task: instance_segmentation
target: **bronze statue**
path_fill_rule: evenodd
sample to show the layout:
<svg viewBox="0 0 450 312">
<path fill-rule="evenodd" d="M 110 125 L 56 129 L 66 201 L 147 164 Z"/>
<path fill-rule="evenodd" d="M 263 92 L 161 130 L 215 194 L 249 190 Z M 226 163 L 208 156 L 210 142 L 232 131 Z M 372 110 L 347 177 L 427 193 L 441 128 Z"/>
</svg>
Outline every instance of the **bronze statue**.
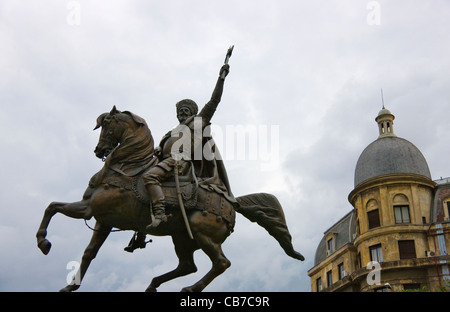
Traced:
<svg viewBox="0 0 450 312">
<path fill-rule="evenodd" d="M 152 200 L 152 205 L 154 217 L 148 228 L 156 227 L 163 221 L 167 220 L 165 213 L 164 194 L 161 187 L 161 181 L 167 180 L 174 177 L 175 165 L 183 176 L 188 172 L 190 165 L 189 160 L 195 160 L 194 151 L 204 146 L 204 140 L 198 140 L 199 147 L 195 146 L 196 142 L 185 142 L 192 146 L 186 157 L 176 160 L 173 156 L 173 144 L 180 139 L 176 134 L 180 134 L 182 130 L 175 129 L 164 136 L 160 144 L 161 154 L 159 163 L 147 171 L 143 176 L 145 185 Z M 208 126 L 213 115 L 221 99 L 225 77 L 228 73 L 230 65 L 226 64 L 221 69 L 218 80 L 210 101 L 205 105 L 201 112 L 197 115 L 198 109 L 197 104 L 193 101 L 189 99 L 182 100 L 176 104 L 177 111 L 177 115 L 181 128 L 188 130 L 191 138 L 194 139 L 195 126 L 194 122 L 195 116 L 200 123 L 199 128 L 202 134 L 206 126 Z M 183 154 L 184 150 L 175 151 Z M 201 171 L 197 176 L 202 177 Z M 184 148 L 184 146 L 179 147 Z"/>
<path fill-rule="evenodd" d="M 205 276 L 192 286 L 183 288 L 183 291 L 201 291 L 215 278 L 226 270 L 231 264 L 222 251 L 221 245 L 232 232 L 235 224 L 235 211 L 264 227 L 279 243 L 287 255 L 302 261 L 304 257 L 293 248 L 282 207 L 274 195 L 262 193 L 253 194 L 235 198 L 231 191 L 223 162 L 220 158 L 206 157 L 198 153 L 199 148 L 203 151 L 206 144 L 210 144 L 210 150 L 216 152 L 211 136 L 203 133 L 200 138 L 196 137 L 198 128 L 204 132 L 221 98 L 224 80 L 229 71 L 228 59 L 231 55 L 231 47 L 219 74 L 218 81 L 211 100 L 198 115 L 195 102 L 188 100 L 177 103 L 177 112 L 180 125 L 162 138 L 160 146 L 155 151 L 153 137 L 144 119 L 128 111 L 121 112 L 114 107 L 110 112 L 99 115 L 95 129 L 101 128 L 100 138 L 95 151 L 96 156 L 105 161 L 103 168 L 92 177 L 81 201 L 72 203 L 52 202 L 46 209 L 36 237 L 38 246 L 45 255 L 49 253 L 52 244 L 46 239 L 48 225 L 54 214 L 61 213 L 69 217 L 88 220 L 94 216 L 96 223 L 92 238 L 83 255 L 79 270 L 79 282 L 68 285 L 60 291 L 73 291 L 78 289 L 88 267 L 113 228 L 137 232 L 130 243 L 130 251 L 145 244 L 145 235 L 163 236 L 171 235 L 180 265 L 174 270 L 153 279 L 145 291 L 155 291 L 162 283 L 197 271 L 193 256 L 195 250 L 202 249 L 212 261 L 212 268 Z"/>
</svg>

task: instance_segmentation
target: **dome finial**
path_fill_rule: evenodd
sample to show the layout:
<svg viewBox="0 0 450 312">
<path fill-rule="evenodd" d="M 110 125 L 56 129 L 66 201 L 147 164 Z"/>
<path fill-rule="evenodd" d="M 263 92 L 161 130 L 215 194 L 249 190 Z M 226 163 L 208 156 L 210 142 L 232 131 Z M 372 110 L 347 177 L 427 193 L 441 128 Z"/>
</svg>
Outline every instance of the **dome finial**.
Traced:
<svg viewBox="0 0 450 312">
<path fill-rule="evenodd" d="M 393 128 L 393 122 L 395 118 L 395 117 L 389 110 L 385 108 L 384 101 L 383 89 L 381 89 L 382 104 L 382 108 L 379 113 L 375 120 L 378 123 L 379 127 L 379 138 L 383 137 L 390 136 L 390 137 L 395 136 Z"/>
</svg>

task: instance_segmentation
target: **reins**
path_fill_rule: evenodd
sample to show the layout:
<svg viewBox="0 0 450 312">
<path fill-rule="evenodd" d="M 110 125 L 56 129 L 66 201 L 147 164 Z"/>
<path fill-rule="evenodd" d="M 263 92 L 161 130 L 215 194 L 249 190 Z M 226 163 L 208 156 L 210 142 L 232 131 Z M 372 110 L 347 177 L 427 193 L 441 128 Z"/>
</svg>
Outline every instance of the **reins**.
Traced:
<svg viewBox="0 0 450 312">
<path fill-rule="evenodd" d="M 102 230 L 98 230 L 89 226 L 86 219 L 84 220 L 86 225 L 89 229 L 90 229 L 95 232 L 116 232 L 125 231 L 127 230 L 117 229 L 113 229 L 109 231 Z"/>
</svg>

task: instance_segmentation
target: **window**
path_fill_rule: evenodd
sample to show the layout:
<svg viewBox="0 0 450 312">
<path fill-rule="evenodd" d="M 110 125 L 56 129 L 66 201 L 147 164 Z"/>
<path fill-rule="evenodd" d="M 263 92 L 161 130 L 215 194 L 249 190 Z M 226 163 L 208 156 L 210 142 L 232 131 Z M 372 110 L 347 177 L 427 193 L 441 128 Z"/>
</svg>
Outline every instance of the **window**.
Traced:
<svg viewBox="0 0 450 312">
<path fill-rule="evenodd" d="M 396 195 L 395 195 L 393 199 L 393 205 L 395 221 L 396 224 L 410 223 L 411 222 L 410 218 L 410 214 L 409 207 L 410 206 L 408 197 L 405 195 L 400 193 Z"/>
<path fill-rule="evenodd" d="M 322 282 L 320 277 L 316 279 L 316 291 L 318 292 L 322 291 Z"/>
<path fill-rule="evenodd" d="M 370 253 L 371 261 L 379 262 L 379 263 L 383 262 L 382 249 L 381 244 L 377 244 L 379 245 L 376 245 L 369 247 Z"/>
<path fill-rule="evenodd" d="M 361 255 L 359 252 L 357 255 L 357 266 L 358 268 L 362 268 L 362 264 Z"/>
<path fill-rule="evenodd" d="M 329 254 L 333 253 L 334 251 L 334 240 L 335 239 L 331 238 L 327 240 L 327 250 Z"/>
<path fill-rule="evenodd" d="M 450 217 L 450 201 L 448 201 L 446 202 L 447 206 L 447 215 L 449 219 Z"/>
<path fill-rule="evenodd" d="M 416 258 L 416 256 L 415 245 L 414 240 L 401 240 L 403 241 L 398 241 L 398 244 L 400 259 L 411 259 Z"/>
<path fill-rule="evenodd" d="M 398 224 L 406 223 L 410 223 L 409 208 L 409 206 L 394 206 L 395 223 Z"/>
<path fill-rule="evenodd" d="M 333 284 L 332 275 L 332 271 L 330 271 L 332 270 L 328 271 L 326 275 L 327 275 L 327 287 L 331 286 Z"/>
<path fill-rule="evenodd" d="M 368 220 L 368 225 L 369 229 L 375 228 L 380 226 L 379 210 L 377 209 L 367 212 Z"/>
<path fill-rule="evenodd" d="M 419 283 L 413 283 L 409 284 L 403 284 L 403 289 L 406 290 L 420 290 L 420 288 L 421 288 Z"/>
<path fill-rule="evenodd" d="M 339 280 L 344 278 L 346 275 L 346 273 L 344 269 L 344 264 L 342 263 L 341 262 L 338 266 L 338 270 Z"/>
</svg>

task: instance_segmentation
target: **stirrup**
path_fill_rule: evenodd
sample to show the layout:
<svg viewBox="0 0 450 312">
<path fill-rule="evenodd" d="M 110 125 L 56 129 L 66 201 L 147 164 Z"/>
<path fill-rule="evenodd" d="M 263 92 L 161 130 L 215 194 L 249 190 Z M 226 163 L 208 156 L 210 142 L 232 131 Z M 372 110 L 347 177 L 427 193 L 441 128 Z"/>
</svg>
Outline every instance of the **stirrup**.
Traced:
<svg viewBox="0 0 450 312">
<path fill-rule="evenodd" d="M 132 253 L 133 253 L 134 250 L 139 249 L 144 249 L 148 243 L 151 243 L 152 241 L 151 239 L 147 241 L 145 241 L 145 236 L 141 239 L 139 241 L 135 238 L 137 238 L 137 232 L 135 232 L 135 233 L 131 239 L 127 247 L 124 248 L 124 252 L 125 251 Z"/>
</svg>

